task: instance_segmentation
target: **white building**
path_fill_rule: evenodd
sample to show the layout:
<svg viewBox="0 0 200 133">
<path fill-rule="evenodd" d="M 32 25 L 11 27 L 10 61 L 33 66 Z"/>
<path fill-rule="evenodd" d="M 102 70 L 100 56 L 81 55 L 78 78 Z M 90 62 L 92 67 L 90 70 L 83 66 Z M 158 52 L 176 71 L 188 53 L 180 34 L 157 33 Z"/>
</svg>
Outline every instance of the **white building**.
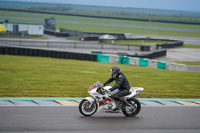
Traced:
<svg viewBox="0 0 200 133">
<path fill-rule="evenodd" d="M 31 35 L 43 35 L 43 24 L 29 23 L 12 23 L 8 22 L 10 23 L 4 23 L 4 24 L 6 28 L 6 32 L 17 33 L 19 33 Z"/>
</svg>

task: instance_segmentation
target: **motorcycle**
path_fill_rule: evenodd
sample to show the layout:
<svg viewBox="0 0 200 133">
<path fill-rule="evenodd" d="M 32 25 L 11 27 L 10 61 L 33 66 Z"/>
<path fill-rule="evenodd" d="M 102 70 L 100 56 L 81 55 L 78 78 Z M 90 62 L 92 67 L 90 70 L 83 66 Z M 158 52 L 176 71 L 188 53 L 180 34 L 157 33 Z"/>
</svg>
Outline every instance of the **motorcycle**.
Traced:
<svg viewBox="0 0 200 133">
<path fill-rule="evenodd" d="M 102 87 L 102 85 L 98 80 L 97 82 L 90 87 L 89 86 L 88 92 L 91 96 L 92 97 L 87 97 L 82 100 L 79 105 L 79 110 L 82 115 L 86 116 L 90 116 L 94 114 L 95 114 L 96 111 L 99 111 L 107 113 L 122 113 L 126 116 L 129 117 L 133 117 L 137 115 L 140 111 L 141 109 L 141 105 L 140 103 L 134 96 L 144 90 L 144 88 L 140 87 L 131 87 L 130 90 L 130 94 L 122 97 L 120 97 L 127 101 L 128 104 L 124 104 L 124 102 L 122 102 L 115 100 L 110 97 L 111 95 L 116 93 L 120 90 L 117 89 L 113 91 L 109 91 L 109 89 L 113 86 L 108 86 Z"/>
</svg>

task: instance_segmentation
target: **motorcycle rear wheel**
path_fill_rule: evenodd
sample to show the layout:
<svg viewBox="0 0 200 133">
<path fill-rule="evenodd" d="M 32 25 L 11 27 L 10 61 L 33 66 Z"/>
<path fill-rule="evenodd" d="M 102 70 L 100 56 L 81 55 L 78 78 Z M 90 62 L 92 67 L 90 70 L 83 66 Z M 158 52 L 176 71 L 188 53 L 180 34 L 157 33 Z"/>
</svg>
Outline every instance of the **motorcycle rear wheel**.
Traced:
<svg viewBox="0 0 200 133">
<path fill-rule="evenodd" d="M 94 114 L 97 110 L 97 106 L 96 102 L 92 103 L 89 103 L 91 102 L 85 99 L 84 99 L 80 102 L 79 106 L 79 110 L 82 115 L 86 116 L 90 116 Z M 92 104 L 93 104 L 90 109 L 89 106 Z"/>
<path fill-rule="evenodd" d="M 133 105 L 133 107 L 128 107 L 130 106 L 125 105 L 124 109 L 123 107 L 122 110 L 123 114 L 127 116 L 128 117 L 133 117 L 137 115 L 140 111 L 141 109 L 141 105 L 139 101 L 137 99 L 133 98 L 128 100 L 127 100 L 129 104 Z"/>
</svg>

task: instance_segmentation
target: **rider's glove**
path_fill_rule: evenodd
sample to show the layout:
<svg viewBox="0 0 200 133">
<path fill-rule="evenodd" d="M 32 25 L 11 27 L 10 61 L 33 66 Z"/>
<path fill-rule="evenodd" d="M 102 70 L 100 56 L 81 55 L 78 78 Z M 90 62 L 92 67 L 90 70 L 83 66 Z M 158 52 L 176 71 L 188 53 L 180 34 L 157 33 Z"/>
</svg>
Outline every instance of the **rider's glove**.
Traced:
<svg viewBox="0 0 200 133">
<path fill-rule="evenodd" d="M 101 90 L 103 88 L 101 86 L 97 88 L 97 92 Z"/>
</svg>

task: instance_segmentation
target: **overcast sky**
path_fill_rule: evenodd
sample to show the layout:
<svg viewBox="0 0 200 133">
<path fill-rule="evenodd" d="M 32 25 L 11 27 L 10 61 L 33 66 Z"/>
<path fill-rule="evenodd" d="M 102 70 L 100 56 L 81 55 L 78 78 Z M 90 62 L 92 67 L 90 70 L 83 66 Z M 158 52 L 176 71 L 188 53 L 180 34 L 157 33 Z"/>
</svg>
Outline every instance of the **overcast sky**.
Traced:
<svg viewBox="0 0 200 133">
<path fill-rule="evenodd" d="M 89 5 L 108 6 L 121 7 L 125 7 L 142 8 L 161 9 L 178 10 L 187 11 L 200 12 L 200 0 L 16 0 L 19 1 L 25 1 L 38 2 L 42 2 L 59 3 L 74 4 Z"/>
</svg>

